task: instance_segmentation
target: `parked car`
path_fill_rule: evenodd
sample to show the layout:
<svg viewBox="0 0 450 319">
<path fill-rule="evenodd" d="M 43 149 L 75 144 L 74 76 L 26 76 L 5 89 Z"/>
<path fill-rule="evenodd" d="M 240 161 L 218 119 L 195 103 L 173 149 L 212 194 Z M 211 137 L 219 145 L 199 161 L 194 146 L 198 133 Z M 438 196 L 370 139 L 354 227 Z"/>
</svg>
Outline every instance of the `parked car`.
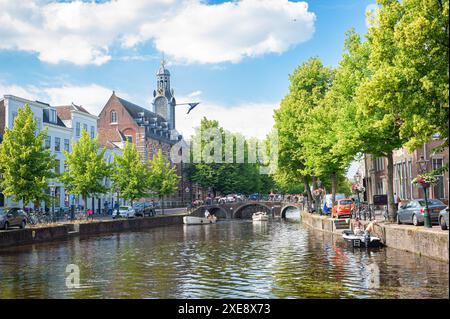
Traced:
<svg viewBox="0 0 450 319">
<path fill-rule="evenodd" d="M 340 199 L 335 202 L 332 208 L 332 217 L 337 218 L 351 218 L 351 212 L 353 208 L 354 204 L 353 200 L 350 198 L 343 198 L 345 199 Z"/>
<path fill-rule="evenodd" d="M 416 226 L 422 225 L 424 222 L 424 216 L 426 208 L 424 199 L 415 199 L 417 200 L 412 200 L 407 203 L 402 205 L 399 209 L 397 213 L 397 223 L 400 224 L 404 223 L 407 224 L 412 224 Z M 435 199 L 428 199 L 428 206 L 431 220 L 432 224 L 439 224 L 439 215 L 441 211 L 447 207 L 446 205 L 439 200 Z"/>
<path fill-rule="evenodd" d="M 439 223 L 441 227 L 442 230 L 447 230 L 449 227 L 449 207 L 447 206 L 446 208 L 440 211 L 439 216 Z"/>
<path fill-rule="evenodd" d="M 18 208 L 8 208 L 4 209 L 0 209 L 0 229 L 8 230 L 10 227 L 14 227 L 17 226 L 21 228 L 25 228 L 27 223 L 27 218 L 25 213 L 22 209 Z"/>
<path fill-rule="evenodd" d="M 149 202 L 145 202 L 143 207 L 143 216 L 152 216 L 156 215 L 156 204 L 154 203 Z"/>
<path fill-rule="evenodd" d="M 116 211 L 114 215 L 113 213 L 113 219 L 120 217 L 129 218 L 135 217 L 136 215 L 136 213 L 134 209 L 130 206 L 120 206 L 119 208 L 119 212 L 118 216 Z"/>
<path fill-rule="evenodd" d="M 260 195 L 258 194 L 252 194 L 249 196 L 249 200 L 254 201 L 258 201 L 260 199 Z"/>
<path fill-rule="evenodd" d="M 145 203 L 141 202 L 138 202 L 133 204 L 133 208 L 135 211 L 135 216 L 139 217 L 143 217 L 144 215 L 144 213 Z"/>
<path fill-rule="evenodd" d="M 237 195 L 235 194 L 230 194 L 226 196 L 226 202 L 235 202 L 237 198 Z"/>
</svg>

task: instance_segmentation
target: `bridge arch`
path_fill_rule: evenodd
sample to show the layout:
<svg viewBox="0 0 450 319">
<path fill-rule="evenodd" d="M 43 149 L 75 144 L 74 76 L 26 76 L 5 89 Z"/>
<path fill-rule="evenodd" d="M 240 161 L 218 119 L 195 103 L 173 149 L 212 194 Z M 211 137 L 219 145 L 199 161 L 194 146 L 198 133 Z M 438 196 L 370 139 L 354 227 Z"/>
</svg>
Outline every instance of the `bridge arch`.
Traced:
<svg viewBox="0 0 450 319">
<path fill-rule="evenodd" d="M 214 205 L 212 206 L 202 206 L 195 209 L 191 214 L 192 216 L 203 217 L 204 217 L 205 211 L 206 210 L 207 210 L 212 214 L 213 214 L 219 219 L 227 219 L 232 217 L 230 213 L 227 210 L 227 209 L 218 205 Z"/>
<path fill-rule="evenodd" d="M 298 206 L 291 204 L 293 205 L 288 205 L 290 204 L 286 205 L 282 207 L 280 215 L 282 219 L 285 219 L 286 217 L 286 213 L 289 208 L 293 208 L 297 210 L 298 210 L 299 214 L 300 212 L 300 208 Z"/>
<path fill-rule="evenodd" d="M 272 208 L 264 204 L 258 203 L 247 203 L 236 208 L 236 209 L 233 213 L 233 218 L 244 219 L 253 217 L 252 216 L 252 214 L 258 211 L 262 211 L 265 212 L 270 215 L 272 214 Z"/>
</svg>

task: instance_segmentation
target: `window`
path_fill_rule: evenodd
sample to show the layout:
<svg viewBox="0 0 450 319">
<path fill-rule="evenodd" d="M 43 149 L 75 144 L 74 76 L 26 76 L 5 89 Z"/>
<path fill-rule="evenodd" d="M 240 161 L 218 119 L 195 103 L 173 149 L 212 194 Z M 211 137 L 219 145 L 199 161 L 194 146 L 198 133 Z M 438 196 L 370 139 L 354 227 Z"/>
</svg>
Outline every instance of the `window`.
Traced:
<svg viewBox="0 0 450 319">
<path fill-rule="evenodd" d="M 76 129 L 75 136 L 78 137 L 80 136 L 80 129 L 81 131 L 80 127 L 80 123 L 78 122 L 76 122 Z"/>
<path fill-rule="evenodd" d="M 69 151 L 70 143 L 69 139 L 64 139 L 64 150 Z"/>
<path fill-rule="evenodd" d="M 375 167 L 376 171 L 380 171 L 384 170 L 385 166 L 384 168 L 384 158 L 382 157 L 378 157 L 377 159 L 376 157 L 375 163 Z"/>
<path fill-rule="evenodd" d="M 56 110 L 52 109 L 50 109 L 49 112 L 49 121 L 52 123 L 57 123 L 57 119 Z"/>
<path fill-rule="evenodd" d="M 50 136 L 46 136 L 44 140 L 44 144 L 45 148 L 50 149 L 51 147 L 51 138 Z"/>
<path fill-rule="evenodd" d="M 95 127 L 93 126 L 91 126 L 91 131 L 90 132 L 91 138 L 95 138 Z"/>
<path fill-rule="evenodd" d="M 444 188 L 444 177 L 442 173 L 442 172 L 439 173 L 435 175 L 438 179 L 438 180 L 433 187 L 433 191 L 435 199 L 436 198 L 443 198 L 445 197 Z M 441 158 L 432 158 L 432 169 L 434 170 L 442 168 L 443 164 L 443 159 Z"/>
<path fill-rule="evenodd" d="M 60 152 L 61 150 L 61 139 L 59 137 L 55 137 L 55 143 L 54 147 L 55 151 Z"/>
<path fill-rule="evenodd" d="M 88 132 L 88 125 L 87 124 L 83 124 L 83 128 L 86 132 L 87 134 Z"/>
<path fill-rule="evenodd" d="M 55 173 L 59 174 L 61 173 L 60 164 L 60 160 L 57 159 L 56 162 Z"/>
<path fill-rule="evenodd" d="M 111 111 L 111 123 L 117 123 L 117 115 L 116 111 Z"/>
</svg>

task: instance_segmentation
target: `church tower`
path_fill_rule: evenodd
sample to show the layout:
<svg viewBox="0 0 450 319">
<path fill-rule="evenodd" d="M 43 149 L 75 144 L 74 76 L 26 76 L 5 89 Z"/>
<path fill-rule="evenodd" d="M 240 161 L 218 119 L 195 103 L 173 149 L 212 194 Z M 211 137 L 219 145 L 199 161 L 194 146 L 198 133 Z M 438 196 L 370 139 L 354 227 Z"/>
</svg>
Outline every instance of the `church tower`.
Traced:
<svg viewBox="0 0 450 319">
<path fill-rule="evenodd" d="M 153 93 L 153 103 L 154 112 L 159 115 L 166 119 L 169 124 L 169 129 L 174 131 L 175 127 L 175 109 L 176 101 L 174 97 L 174 92 L 170 85 L 170 72 L 166 69 L 165 64 L 164 58 L 161 62 L 161 65 L 156 75 L 157 84 L 156 89 Z"/>
</svg>

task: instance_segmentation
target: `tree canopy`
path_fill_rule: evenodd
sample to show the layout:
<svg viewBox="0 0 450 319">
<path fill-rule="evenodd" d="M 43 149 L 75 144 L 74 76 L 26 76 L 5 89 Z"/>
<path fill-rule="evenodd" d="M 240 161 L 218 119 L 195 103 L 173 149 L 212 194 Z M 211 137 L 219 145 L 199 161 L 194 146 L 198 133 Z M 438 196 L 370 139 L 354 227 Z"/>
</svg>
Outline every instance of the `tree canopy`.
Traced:
<svg viewBox="0 0 450 319">
<path fill-rule="evenodd" d="M 0 185 L 5 196 L 10 196 L 16 201 L 22 200 L 25 207 L 29 202 L 33 202 L 37 207 L 41 201 L 49 203 L 50 197 L 47 192 L 49 179 L 56 177 L 54 170 L 56 166 L 56 161 L 54 155 L 52 155 L 50 149 L 45 148 L 43 141 L 47 134 L 47 126 L 39 132 L 30 107 L 26 103 L 23 108 L 18 108 L 18 113 L 11 129 L 6 127 L 2 143 L 0 145 L 0 173 L 2 177 L 0 180 Z"/>
</svg>

